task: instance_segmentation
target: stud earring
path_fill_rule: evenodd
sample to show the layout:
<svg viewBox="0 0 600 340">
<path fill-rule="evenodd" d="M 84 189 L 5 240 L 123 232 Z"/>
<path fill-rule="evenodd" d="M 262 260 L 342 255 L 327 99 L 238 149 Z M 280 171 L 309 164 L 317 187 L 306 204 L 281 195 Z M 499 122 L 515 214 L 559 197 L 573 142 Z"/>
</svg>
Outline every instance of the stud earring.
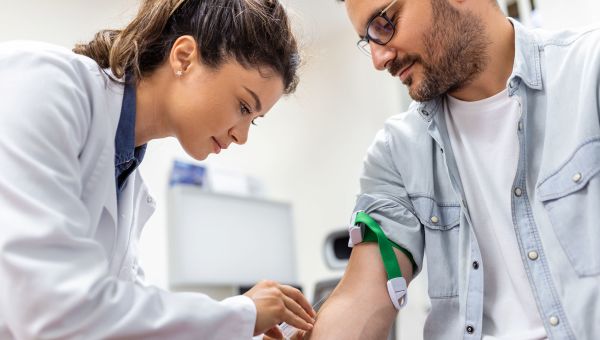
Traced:
<svg viewBox="0 0 600 340">
<path fill-rule="evenodd" d="M 178 77 L 181 77 L 183 75 L 183 71 L 181 70 L 177 70 L 179 71 L 176 71 L 175 75 Z"/>
</svg>

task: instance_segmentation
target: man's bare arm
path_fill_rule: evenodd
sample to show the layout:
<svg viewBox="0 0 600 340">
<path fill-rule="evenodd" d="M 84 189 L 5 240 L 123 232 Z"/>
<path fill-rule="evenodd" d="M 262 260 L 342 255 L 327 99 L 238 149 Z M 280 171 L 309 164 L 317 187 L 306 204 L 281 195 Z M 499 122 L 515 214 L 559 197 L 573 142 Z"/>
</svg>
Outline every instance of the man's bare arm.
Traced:
<svg viewBox="0 0 600 340">
<path fill-rule="evenodd" d="M 305 339 L 318 340 L 327 339 L 348 339 L 373 340 L 386 339 L 397 313 L 387 292 L 387 277 L 377 243 L 363 243 L 355 246 L 350 257 L 349 263 L 342 279 L 328 300 L 320 309 L 313 331 L 305 336 Z M 407 283 L 412 279 L 413 272 L 411 262 L 405 254 L 394 248 L 397 259 Z"/>
</svg>

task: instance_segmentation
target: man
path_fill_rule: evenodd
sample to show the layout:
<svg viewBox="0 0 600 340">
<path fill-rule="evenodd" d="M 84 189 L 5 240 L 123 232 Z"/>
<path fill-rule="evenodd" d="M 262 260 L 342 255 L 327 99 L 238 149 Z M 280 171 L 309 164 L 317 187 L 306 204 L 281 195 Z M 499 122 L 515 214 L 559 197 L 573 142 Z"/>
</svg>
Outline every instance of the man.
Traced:
<svg viewBox="0 0 600 340">
<path fill-rule="evenodd" d="M 369 53 L 376 69 L 388 71 L 405 85 L 415 102 L 406 113 L 391 118 L 377 136 L 366 157 L 355 211 L 364 211 L 380 224 L 387 237 L 398 245 L 394 250 L 407 283 L 421 270 L 425 254 L 431 307 L 424 329 L 425 339 L 599 339 L 600 331 L 600 28 L 558 33 L 534 32 L 505 17 L 494 0 L 345 0 L 349 20 L 360 37 L 359 46 Z M 344 277 L 319 314 L 311 339 L 385 339 L 397 312 L 386 289 L 386 272 L 376 243 L 359 243 L 354 248 Z"/>
</svg>

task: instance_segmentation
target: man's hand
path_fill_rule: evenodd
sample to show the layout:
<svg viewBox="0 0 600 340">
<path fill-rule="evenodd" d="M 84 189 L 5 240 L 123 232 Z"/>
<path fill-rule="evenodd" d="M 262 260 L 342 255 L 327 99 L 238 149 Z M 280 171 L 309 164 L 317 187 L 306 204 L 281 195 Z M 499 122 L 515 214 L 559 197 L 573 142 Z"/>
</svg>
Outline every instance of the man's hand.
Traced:
<svg viewBox="0 0 600 340">
<path fill-rule="evenodd" d="M 282 322 L 284 322 L 300 330 L 308 331 L 312 329 L 316 314 L 309 303 L 299 290 L 293 287 L 285 285 L 281 285 L 273 281 L 262 281 L 243 295 L 252 299 L 256 306 L 257 314 L 254 332 L 254 335 L 265 334 L 276 339 L 282 339 L 283 335 L 277 325 Z"/>
</svg>

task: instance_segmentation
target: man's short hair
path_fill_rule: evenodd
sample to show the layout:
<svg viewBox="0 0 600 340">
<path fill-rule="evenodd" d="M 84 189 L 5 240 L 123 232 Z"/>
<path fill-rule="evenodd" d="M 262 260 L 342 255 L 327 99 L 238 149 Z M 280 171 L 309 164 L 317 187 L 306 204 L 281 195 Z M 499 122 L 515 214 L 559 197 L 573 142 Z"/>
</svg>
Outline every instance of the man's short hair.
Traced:
<svg viewBox="0 0 600 340">
<path fill-rule="evenodd" d="M 498 6 L 499 6 L 499 5 L 497 0 L 491 0 L 491 2 L 492 2 Z M 339 2 L 343 2 L 346 0 L 336 0 Z"/>
</svg>

